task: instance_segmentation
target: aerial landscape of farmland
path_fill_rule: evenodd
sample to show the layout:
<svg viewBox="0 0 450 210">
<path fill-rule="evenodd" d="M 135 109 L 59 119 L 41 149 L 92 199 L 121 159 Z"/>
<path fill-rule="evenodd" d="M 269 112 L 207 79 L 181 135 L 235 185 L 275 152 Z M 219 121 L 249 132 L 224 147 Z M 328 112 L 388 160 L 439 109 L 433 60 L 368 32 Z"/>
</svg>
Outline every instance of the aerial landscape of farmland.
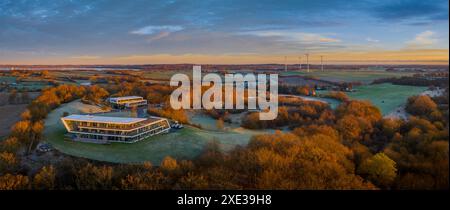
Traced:
<svg viewBox="0 0 450 210">
<path fill-rule="evenodd" d="M 376 208 L 386 208 L 388 201 L 396 201 L 404 208 L 422 201 L 430 210 L 439 208 L 430 205 L 446 200 L 439 194 L 449 190 L 449 43 L 448 0 L 363 0 L 359 1 L 323 0 L 308 1 L 236 0 L 217 1 L 209 0 L 135 0 L 131 1 L 109 0 L 1 0 L 0 5 L 0 191 L 43 191 L 42 198 L 33 194 L 22 203 L 36 206 L 54 206 L 54 200 L 69 204 L 74 208 L 94 201 L 128 209 L 138 204 L 150 208 L 156 206 L 190 208 L 238 207 L 243 208 L 277 207 L 281 204 L 289 204 L 298 209 L 304 208 L 303 202 L 310 202 L 314 208 L 329 205 L 334 209 L 340 203 L 347 209 L 355 199 Z M 86 198 L 74 198 L 73 191 L 88 191 Z M 6 203 L 17 200 L 18 194 L 11 193 L 16 199 L 2 198 Z M 433 191 L 432 200 L 427 200 L 423 194 Z M 146 193 L 142 199 L 135 197 L 139 193 Z M 400 191 L 382 196 L 385 191 Z M 340 191 L 352 190 L 352 196 Z M 405 193 L 414 189 L 419 193 Z M 56 196 L 71 200 L 66 202 Z"/>
<path fill-rule="evenodd" d="M 105 113 L 104 107 L 95 104 L 83 103 L 79 100 L 64 104 L 49 113 L 45 120 L 45 125 L 43 142 L 51 144 L 57 150 L 66 154 L 102 161 L 121 163 L 136 163 L 149 161 L 157 165 L 167 156 L 183 159 L 191 159 L 201 154 L 206 144 L 213 142 L 218 143 L 225 152 L 239 145 L 246 145 L 253 135 L 274 133 L 276 129 L 285 131 L 285 127 L 277 127 L 262 129 L 249 129 L 242 126 L 242 119 L 247 114 L 241 113 L 228 115 L 229 120 L 223 123 L 219 129 L 217 125 L 218 120 L 202 112 L 188 112 L 188 124 L 180 131 L 154 137 L 148 140 L 129 145 L 121 143 L 113 143 L 108 146 L 79 142 L 72 142 L 65 136 L 66 131 L 59 118 L 65 114 L 99 114 L 104 116 L 127 117 L 133 117 L 133 112 L 127 111 Z M 350 99 L 363 100 L 369 101 L 377 107 L 383 115 L 389 115 L 406 104 L 408 97 L 421 94 L 430 88 L 422 86 L 394 85 L 390 83 L 372 84 L 374 80 L 382 78 L 398 78 L 406 76 L 411 76 L 418 73 L 413 71 L 387 72 L 383 69 L 373 70 L 342 70 L 328 70 L 324 72 L 316 69 L 309 72 L 299 70 L 281 73 L 283 84 L 295 87 L 306 87 L 319 89 L 316 95 L 297 93 L 281 94 L 280 98 L 295 97 L 302 101 L 316 101 L 329 106 L 334 110 L 342 101 L 327 97 L 328 92 L 333 92 L 335 88 L 344 87 L 349 83 L 355 83 L 351 90 L 347 90 L 347 94 Z M 150 84 L 155 80 L 160 85 L 168 84 L 171 75 L 177 72 L 190 72 L 186 70 L 179 71 L 167 70 L 159 70 L 155 71 L 135 70 L 129 71 L 125 70 L 113 72 L 106 70 L 82 70 L 77 73 L 62 70 L 45 72 L 46 77 L 35 77 L 36 83 L 85 85 L 91 85 L 97 83 L 101 86 L 107 86 L 102 78 L 115 77 L 122 75 L 138 78 Z M 22 81 L 16 76 L 5 76 L 10 74 L 6 71 L 1 78 L 4 84 L 9 85 L 19 91 L 23 91 Z M 24 104 L 22 109 L 15 108 L 16 114 L 7 110 L 3 111 L 6 116 L 17 117 L 26 108 Z M 5 124 L 4 133 L 8 133 L 10 125 Z M 7 93 L 3 93 L 4 103 L 7 103 Z M 246 75 L 247 71 L 232 70 Z M 334 87 L 323 90 L 319 87 L 329 87 L 330 85 Z M 35 87 L 28 87 L 30 91 L 36 91 Z M 146 116 L 145 110 L 140 111 Z"/>
</svg>

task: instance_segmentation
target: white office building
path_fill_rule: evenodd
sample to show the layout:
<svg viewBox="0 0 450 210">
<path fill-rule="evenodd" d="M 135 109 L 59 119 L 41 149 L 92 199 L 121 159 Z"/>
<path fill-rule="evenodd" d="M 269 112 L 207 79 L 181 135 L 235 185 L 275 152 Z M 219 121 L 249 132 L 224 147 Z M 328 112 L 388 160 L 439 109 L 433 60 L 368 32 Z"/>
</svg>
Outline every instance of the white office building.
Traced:
<svg viewBox="0 0 450 210">
<path fill-rule="evenodd" d="M 142 118 L 113 117 L 86 115 L 80 115 L 74 114 L 61 118 L 62 122 L 69 133 L 70 138 L 75 141 L 101 143 L 118 142 L 131 143 L 139 141 L 151 136 L 169 132 L 170 128 L 170 125 L 167 119 L 158 117 Z"/>
<path fill-rule="evenodd" d="M 108 102 L 110 103 L 113 108 L 120 109 L 136 107 L 141 106 L 146 106 L 147 104 L 147 100 L 140 96 L 124 96 L 122 97 L 114 97 L 108 98 Z"/>
</svg>

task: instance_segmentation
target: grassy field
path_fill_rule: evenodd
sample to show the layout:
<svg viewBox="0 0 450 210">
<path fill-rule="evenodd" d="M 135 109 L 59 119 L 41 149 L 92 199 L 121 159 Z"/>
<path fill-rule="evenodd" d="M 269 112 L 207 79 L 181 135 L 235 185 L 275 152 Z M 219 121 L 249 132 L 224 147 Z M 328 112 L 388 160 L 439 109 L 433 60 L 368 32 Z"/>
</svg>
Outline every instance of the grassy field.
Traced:
<svg viewBox="0 0 450 210">
<path fill-rule="evenodd" d="M 200 154 L 206 144 L 210 141 L 217 140 L 225 151 L 232 149 L 237 145 L 243 145 L 247 144 L 251 136 L 257 134 L 265 133 L 267 131 L 252 131 L 240 128 L 233 129 L 223 132 L 219 131 L 205 130 L 187 126 L 183 129 L 170 133 L 152 137 L 134 144 L 113 143 L 109 145 L 104 145 L 76 142 L 74 142 L 63 138 L 66 131 L 59 119 L 63 112 L 78 113 L 88 110 L 95 112 L 92 107 L 90 108 L 84 107 L 85 105 L 78 102 L 72 102 L 63 105 L 49 114 L 45 122 L 45 126 L 44 137 L 45 141 L 50 143 L 58 150 L 67 154 L 97 160 L 120 163 L 134 163 L 138 162 L 149 161 L 157 166 L 164 157 L 169 156 L 188 159 L 193 158 Z"/>
<path fill-rule="evenodd" d="M 74 141 L 64 140 L 65 129 L 59 126 L 45 129 L 49 130 L 45 134 L 46 141 L 52 144 L 57 149 L 62 152 L 70 155 L 103 161 L 119 163 L 133 163 L 149 161 L 158 166 L 162 159 L 167 156 L 184 159 L 190 159 L 195 157 L 201 153 L 208 141 L 217 140 L 225 151 L 230 149 L 237 145 L 245 145 L 248 141 L 251 135 L 238 133 L 226 133 L 206 131 L 191 127 L 187 127 L 178 131 L 167 134 L 151 137 L 145 140 L 133 144 L 115 143 L 108 145 L 101 145 L 89 143 L 73 142 Z"/>
<path fill-rule="evenodd" d="M 91 81 L 89 80 L 75 80 L 76 82 L 76 84 L 88 83 Z"/>
<path fill-rule="evenodd" d="M 353 99 L 364 100 L 369 100 L 373 104 L 380 108 L 380 109 L 384 115 L 388 114 L 392 111 L 397 107 L 402 105 L 406 103 L 408 97 L 414 95 L 418 95 L 427 89 L 426 87 L 409 86 L 401 85 L 394 85 L 387 83 L 371 85 L 365 85 L 356 87 L 356 92 L 348 93 L 349 97 Z"/>
<path fill-rule="evenodd" d="M 23 90 L 34 91 L 40 90 L 50 86 L 47 82 L 31 81 L 24 81 L 19 83 L 18 83 L 15 85 L 13 87 L 19 90 Z"/>
<path fill-rule="evenodd" d="M 335 70 L 327 70 L 323 72 L 319 70 L 312 70 L 308 73 L 304 71 L 289 71 L 281 73 L 281 75 L 287 75 L 285 76 L 293 75 L 312 76 L 317 78 L 334 82 L 356 82 L 358 81 L 367 84 L 371 82 L 376 79 L 392 77 L 409 76 L 413 75 L 415 73 L 407 72 L 390 72 L 382 70 L 365 70 L 357 71 Z"/>
<path fill-rule="evenodd" d="M 170 78 L 174 75 L 178 73 L 182 73 L 188 75 L 190 79 L 191 77 L 192 79 L 192 70 L 182 70 L 178 71 L 166 70 L 157 71 L 154 70 L 150 71 L 144 71 L 143 75 L 142 75 L 144 78 L 158 80 L 170 80 Z"/>
<path fill-rule="evenodd" d="M 70 71 L 49 71 L 50 75 L 54 77 L 89 77 L 97 75 L 106 76 L 106 74 L 101 71 L 93 71 L 95 70 L 87 71 L 72 71 L 68 70 Z"/>
<path fill-rule="evenodd" d="M 187 111 L 189 118 L 190 123 L 197 125 L 200 125 L 202 129 L 206 130 L 217 131 L 222 131 L 217 126 L 217 120 L 200 112 L 195 112 L 197 111 L 189 110 L 191 111 Z M 230 114 L 230 118 L 233 119 L 233 123 L 229 123 L 225 122 L 223 127 L 222 130 L 231 130 L 235 129 L 240 127 L 240 118 L 246 113 L 242 113 L 238 114 Z"/>
<path fill-rule="evenodd" d="M 280 72 L 280 76 L 292 76 L 296 75 L 317 77 L 317 78 L 335 82 L 358 82 L 369 83 L 376 79 L 383 78 L 405 76 L 414 74 L 410 72 L 390 72 L 383 70 L 362 70 L 358 71 L 340 70 L 328 70 L 323 72 L 319 70 L 312 70 L 308 73 L 304 71 L 294 71 Z M 180 71 L 171 71 L 147 71 L 143 74 L 144 78 L 151 79 L 157 79 L 169 80 L 174 74 L 178 73 L 182 73 L 186 74 L 191 78 L 192 70 Z M 282 80 L 286 83 L 298 82 L 299 78 L 295 78 L 294 81 L 290 81 L 290 78 L 279 79 Z M 308 83 L 308 81 L 302 81 L 302 83 Z"/>
<path fill-rule="evenodd" d="M 17 82 L 16 81 L 16 77 L 8 76 L 0 76 L 0 83 L 5 83 L 9 84 Z"/>
</svg>

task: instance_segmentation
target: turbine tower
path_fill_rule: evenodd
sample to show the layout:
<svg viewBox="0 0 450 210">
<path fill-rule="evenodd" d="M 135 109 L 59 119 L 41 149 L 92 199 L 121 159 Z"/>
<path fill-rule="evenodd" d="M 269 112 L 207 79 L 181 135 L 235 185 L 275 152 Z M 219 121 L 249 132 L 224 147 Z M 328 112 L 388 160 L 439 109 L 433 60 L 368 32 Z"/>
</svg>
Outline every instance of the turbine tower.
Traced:
<svg viewBox="0 0 450 210">
<path fill-rule="evenodd" d="M 285 56 L 284 59 L 285 63 L 284 61 L 285 65 L 285 71 L 287 71 L 287 56 Z"/>
<path fill-rule="evenodd" d="M 301 70 L 302 69 L 301 56 L 298 57 L 299 61 L 299 70 Z"/>
<path fill-rule="evenodd" d="M 321 71 L 323 72 L 324 71 L 323 64 L 323 56 L 320 56 L 321 60 Z"/>
<path fill-rule="evenodd" d="M 307 53 L 305 54 L 306 58 L 307 67 L 307 71 L 309 74 L 309 54 Z"/>
</svg>

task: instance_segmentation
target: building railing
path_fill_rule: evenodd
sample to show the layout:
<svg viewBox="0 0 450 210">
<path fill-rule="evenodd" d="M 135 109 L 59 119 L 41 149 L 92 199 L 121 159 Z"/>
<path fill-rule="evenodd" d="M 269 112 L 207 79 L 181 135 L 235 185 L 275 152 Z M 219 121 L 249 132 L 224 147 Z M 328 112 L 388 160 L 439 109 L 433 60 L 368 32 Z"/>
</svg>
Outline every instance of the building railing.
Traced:
<svg viewBox="0 0 450 210">
<path fill-rule="evenodd" d="M 106 130 L 100 129 L 97 127 L 93 127 L 75 126 L 71 127 L 71 132 L 77 132 L 95 134 L 105 135 L 120 136 L 133 136 L 158 128 L 169 128 L 170 126 L 166 120 L 162 120 L 155 123 L 149 124 L 146 126 L 142 126 L 141 128 L 129 131 L 123 130 L 118 130 L 112 129 Z"/>
<path fill-rule="evenodd" d="M 143 101 L 137 102 L 133 102 L 125 103 L 125 106 L 128 107 L 134 106 L 147 105 L 147 101 L 145 100 Z"/>
<path fill-rule="evenodd" d="M 91 135 L 102 136 L 109 137 L 107 136 L 113 137 L 134 138 L 143 135 L 145 135 L 150 132 L 151 133 L 152 131 L 159 132 L 165 130 L 169 130 L 170 126 L 166 120 L 164 123 L 156 124 L 149 126 L 151 127 L 146 127 L 145 129 L 141 129 L 130 132 L 104 132 L 100 130 L 87 130 L 79 129 L 69 131 L 72 133 L 76 133 L 84 135 Z"/>
<path fill-rule="evenodd" d="M 122 104 L 129 103 L 140 102 L 144 101 L 147 102 L 147 100 L 143 99 L 133 99 L 129 100 L 122 100 L 115 102 L 112 103 Z"/>
<path fill-rule="evenodd" d="M 124 130 L 124 131 L 136 129 L 153 123 L 157 123 L 161 120 L 157 119 L 147 119 L 142 121 L 131 124 L 124 125 L 122 124 L 105 123 L 93 122 L 84 122 L 67 120 L 68 123 L 70 127 L 75 128 L 79 127 L 82 128 L 101 129 L 120 130 Z"/>
</svg>

